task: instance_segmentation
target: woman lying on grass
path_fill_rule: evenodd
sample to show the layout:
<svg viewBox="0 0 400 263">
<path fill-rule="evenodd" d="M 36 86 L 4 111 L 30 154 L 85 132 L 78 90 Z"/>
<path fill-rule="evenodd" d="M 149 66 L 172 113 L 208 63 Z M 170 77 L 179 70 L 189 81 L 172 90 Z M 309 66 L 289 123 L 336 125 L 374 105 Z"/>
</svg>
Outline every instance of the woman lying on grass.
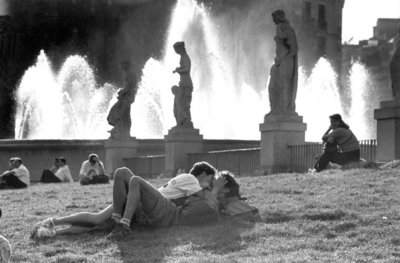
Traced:
<svg viewBox="0 0 400 263">
<path fill-rule="evenodd" d="M 215 213 L 218 209 L 216 206 L 224 204 L 221 208 L 225 207 L 231 201 L 240 199 L 239 190 L 239 186 L 234 179 L 232 174 L 228 172 L 221 172 L 218 177 L 212 180 L 212 187 L 210 187 L 206 180 L 196 177 L 201 185 L 204 185 L 204 195 L 197 200 L 206 200 L 209 207 L 204 211 L 204 202 L 199 206 L 189 201 L 191 205 L 187 205 L 189 200 L 196 197 L 186 198 L 178 198 L 171 200 L 179 209 L 177 220 L 172 223 L 158 225 L 148 221 L 148 215 L 140 208 L 136 210 L 135 215 L 132 222 L 154 226 L 165 226 L 175 224 L 190 224 L 197 221 L 192 219 L 201 218 L 201 223 L 211 219 L 216 220 Z M 49 237 L 53 237 L 58 235 L 80 233 L 96 230 L 113 230 L 110 237 L 115 238 L 122 237 L 117 235 L 112 235 L 114 231 L 118 227 L 115 217 L 114 204 L 107 207 L 98 213 L 84 212 L 77 213 L 69 216 L 54 218 L 49 218 L 41 222 L 37 223 L 31 233 L 31 238 L 36 239 Z M 212 189 L 217 189 L 218 197 L 217 203 L 213 202 L 212 193 Z M 178 179 L 179 175 L 172 179 L 166 184 L 158 189 L 166 188 L 169 185 L 175 185 L 171 182 Z M 196 174 L 196 169 L 192 171 L 189 174 Z M 113 184 L 118 182 L 117 175 Z M 193 214 L 193 209 L 197 209 L 197 213 Z M 54 226 L 66 226 L 58 229 Z M 186 204 L 184 204 L 183 199 L 186 199 Z M 215 211 L 213 215 L 211 211 Z M 131 177 L 134 176 L 132 172 Z M 216 209 L 209 209 L 213 207 Z"/>
</svg>

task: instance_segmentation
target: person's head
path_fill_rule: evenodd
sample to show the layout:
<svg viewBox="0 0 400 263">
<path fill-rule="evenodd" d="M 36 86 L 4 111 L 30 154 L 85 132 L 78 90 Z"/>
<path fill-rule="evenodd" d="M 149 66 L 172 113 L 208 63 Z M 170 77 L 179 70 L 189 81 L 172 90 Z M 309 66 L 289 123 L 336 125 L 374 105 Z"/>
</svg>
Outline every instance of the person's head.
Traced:
<svg viewBox="0 0 400 263">
<path fill-rule="evenodd" d="M 66 158 L 62 157 L 57 158 L 59 159 L 59 166 L 61 166 L 61 167 L 65 165 L 66 165 L 67 161 L 66 162 Z"/>
<path fill-rule="evenodd" d="M 14 157 L 10 159 L 10 163 L 13 168 L 18 168 L 22 163 L 22 159 L 18 157 Z"/>
<path fill-rule="evenodd" d="M 55 157 L 57 158 L 54 158 L 54 165 L 57 166 L 59 165 L 59 157 Z"/>
<path fill-rule="evenodd" d="M 13 166 L 14 158 L 16 157 L 13 157 L 9 159 L 9 166 L 12 167 Z"/>
<path fill-rule="evenodd" d="M 186 44 L 182 41 L 181 41 L 174 43 L 173 47 L 176 53 L 178 54 L 182 54 L 186 52 L 185 45 Z"/>
<path fill-rule="evenodd" d="M 340 128 L 344 128 L 349 129 L 349 125 L 346 124 L 342 119 L 341 115 L 339 114 L 334 114 L 330 116 L 329 115 L 331 126 L 333 129 Z"/>
<path fill-rule="evenodd" d="M 189 173 L 193 175 L 197 178 L 200 183 L 203 182 L 208 183 L 206 184 L 211 185 L 213 179 L 216 173 L 216 169 L 210 164 L 208 162 L 202 161 L 194 164 L 192 168 L 189 172 Z"/>
<path fill-rule="evenodd" d="M 232 173 L 228 171 L 221 171 L 220 173 L 219 171 L 218 177 L 224 177 L 227 182 L 222 189 L 219 190 L 223 193 L 224 197 L 235 197 L 235 196 L 240 198 L 239 188 L 239 184 L 236 181 L 234 177 L 233 173 Z"/>
<path fill-rule="evenodd" d="M 279 9 L 279 10 L 274 11 L 272 14 L 273 22 L 276 24 L 287 22 L 287 20 L 285 16 L 285 12 L 284 11 Z"/>
<path fill-rule="evenodd" d="M 131 62 L 129 60 L 125 60 L 121 62 L 121 68 L 125 71 L 129 70 L 131 66 Z"/>
<path fill-rule="evenodd" d="M 89 156 L 89 162 L 92 164 L 94 164 L 98 162 L 98 155 L 94 153 L 91 153 Z"/>
</svg>

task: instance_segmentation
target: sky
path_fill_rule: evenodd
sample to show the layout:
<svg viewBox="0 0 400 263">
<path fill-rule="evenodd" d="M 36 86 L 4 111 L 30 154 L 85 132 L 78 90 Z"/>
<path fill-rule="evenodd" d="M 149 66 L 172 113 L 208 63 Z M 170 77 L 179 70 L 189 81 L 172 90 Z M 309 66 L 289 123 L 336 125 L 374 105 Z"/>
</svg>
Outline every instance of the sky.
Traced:
<svg viewBox="0 0 400 263">
<path fill-rule="evenodd" d="M 342 42 L 348 42 L 352 38 L 354 39 L 349 43 L 357 44 L 359 40 L 368 39 L 373 36 L 373 28 L 376 24 L 378 18 L 400 18 L 400 0 L 345 0 L 343 11 L 342 32 Z"/>
</svg>

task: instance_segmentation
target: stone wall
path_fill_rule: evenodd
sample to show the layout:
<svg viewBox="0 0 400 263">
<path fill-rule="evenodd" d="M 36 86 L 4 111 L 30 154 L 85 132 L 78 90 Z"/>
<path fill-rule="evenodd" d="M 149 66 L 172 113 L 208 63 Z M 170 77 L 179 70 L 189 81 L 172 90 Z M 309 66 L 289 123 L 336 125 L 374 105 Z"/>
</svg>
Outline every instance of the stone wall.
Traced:
<svg viewBox="0 0 400 263">
<path fill-rule="evenodd" d="M 30 172 L 32 182 L 39 182 L 43 169 L 50 168 L 53 164 L 54 158 L 62 156 L 66 158 L 71 171 L 72 176 L 74 180 L 78 180 L 80 167 L 83 161 L 88 159 L 88 155 L 93 152 L 97 153 L 101 161 L 105 164 L 106 154 L 104 145 L 107 140 L 0 140 L 0 172 L 10 169 L 8 163 L 10 158 L 18 156 L 22 159 L 24 164 Z M 233 140 L 203 140 L 204 151 L 253 148 L 259 146 L 259 141 Z M 165 155 L 165 147 L 164 140 L 158 139 L 144 139 L 138 141 L 138 157 L 161 155 Z M 127 158 L 124 163 L 130 168 L 135 169 L 135 165 L 129 165 L 133 163 Z M 160 161 L 157 170 L 162 171 L 164 163 Z M 141 158 L 146 163 L 145 158 Z"/>
<path fill-rule="evenodd" d="M 8 163 L 10 158 L 17 156 L 23 159 L 23 164 L 30 170 L 31 178 L 31 182 L 35 182 L 39 181 L 43 170 L 52 166 L 54 162 L 54 158 L 62 156 L 66 158 L 67 162 L 71 171 L 71 174 L 74 180 L 78 180 L 79 172 L 82 162 L 88 159 L 88 155 L 93 152 L 97 153 L 102 161 L 105 159 L 104 140 L 72 140 L 70 141 L 60 140 L 0 140 L 0 171 L 2 172 L 9 169 Z"/>
</svg>

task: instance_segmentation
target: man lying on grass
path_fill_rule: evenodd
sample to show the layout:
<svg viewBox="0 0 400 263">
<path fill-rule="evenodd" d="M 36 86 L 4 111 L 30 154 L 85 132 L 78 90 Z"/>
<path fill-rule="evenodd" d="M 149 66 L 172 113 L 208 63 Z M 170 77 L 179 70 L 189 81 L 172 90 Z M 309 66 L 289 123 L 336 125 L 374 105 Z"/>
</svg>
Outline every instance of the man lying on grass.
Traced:
<svg viewBox="0 0 400 263">
<path fill-rule="evenodd" d="M 216 172 L 215 168 L 206 162 L 198 162 L 192 168 L 189 174 L 185 173 L 177 176 L 170 180 L 164 185 L 157 189 L 140 177 L 135 175 L 127 168 L 120 168 L 116 170 L 113 189 L 113 204 L 98 213 L 83 212 L 64 217 L 56 218 L 49 218 L 36 224 L 31 234 L 31 238 L 44 238 L 69 233 L 79 233 L 93 230 L 97 228 L 104 229 L 113 229 L 110 235 L 111 238 L 119 238 L 131 233 L 131 222 L 135 216 L 136 221 L 152 226 L 157 227 L 168 226 L 179 223 L 180 212 L 180 208 L 185 201 L 189 196 L 196 196 L 207 200 L 208 204 L 215 209 L 218 209 L 217 193 L 224 187 L 226 180 L 224 177 L 214 178 Z M 52 228 L 56 225 L 69 225 L 68 227 L 59 229 Z"/>
</svg>

